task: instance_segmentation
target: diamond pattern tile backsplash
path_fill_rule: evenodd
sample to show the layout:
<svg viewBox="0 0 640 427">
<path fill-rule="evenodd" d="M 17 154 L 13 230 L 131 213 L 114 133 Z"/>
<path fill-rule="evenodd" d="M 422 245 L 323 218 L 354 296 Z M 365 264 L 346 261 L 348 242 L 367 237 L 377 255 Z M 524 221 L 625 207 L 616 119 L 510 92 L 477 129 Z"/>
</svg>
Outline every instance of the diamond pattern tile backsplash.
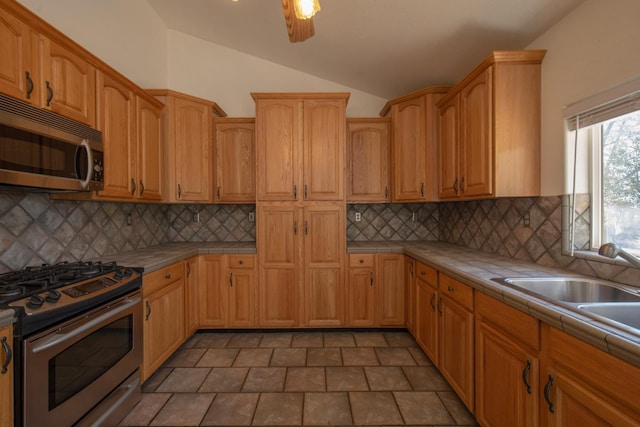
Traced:
<svg viewBox="0 0 640 427">
<path fill-rule="evenodd" d="M 347 241 L 380 241 L 427 240 L 438 241 L 440 236 L 439 223 L 439 214 L 438 203 L 408 203 L 406 204 L 355 204 L 347 206 Z M 361 213 L 361 221 L 355 221 L 356 213 Z"/>
</svg>

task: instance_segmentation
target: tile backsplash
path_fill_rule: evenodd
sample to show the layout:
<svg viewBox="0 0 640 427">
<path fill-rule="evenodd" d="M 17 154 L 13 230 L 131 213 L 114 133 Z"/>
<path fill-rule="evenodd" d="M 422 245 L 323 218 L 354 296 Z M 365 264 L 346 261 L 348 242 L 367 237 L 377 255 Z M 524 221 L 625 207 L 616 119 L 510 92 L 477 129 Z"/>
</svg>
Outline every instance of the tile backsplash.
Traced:
<svg viewBox="0 0 640 427">
<path fill-rule="evenodd" d="M 28 265 L 90 259 L 119 252 L 146 247 L 168 242 L 256 241 L 255 221 L 249 221 L 249 214 L 255 211 L 255 205 L 154 204 L 68 201 L 50 200 L 47 194 L 16 192 L 0 192 L 0 272 L 16 270 Z M 565 268 L 583 274 L 640 286 L 639 270 L 586 258 L 575 258 L 563 254 L 562 218 L 563 196 L 499 199 L 457 202 L 390 204 L 351 204 L 347 206 L 347 241 L 420 240 L 440 241 L 548 266 Z M 579 249 L 588 249 L 588 201 L 581 198 L 576 219 L 576 242 Z M 361 220 L 355 221 L 356 212 L 360 214 Z M 529 225 L 523 223 L 527 213 Z M 132 225 L 127 225 L 130 214 Z"/>
</svg>

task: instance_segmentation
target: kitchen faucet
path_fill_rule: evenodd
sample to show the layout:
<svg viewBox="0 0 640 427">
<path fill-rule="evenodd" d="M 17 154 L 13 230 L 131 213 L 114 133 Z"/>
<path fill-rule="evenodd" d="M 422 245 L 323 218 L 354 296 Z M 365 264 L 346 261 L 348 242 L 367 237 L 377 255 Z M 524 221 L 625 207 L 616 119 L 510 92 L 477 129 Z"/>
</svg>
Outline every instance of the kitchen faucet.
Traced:
<svg viewBox="0 0 640 427">
<path fill-rule="evenodd" d="M 618 256 L 622 257 L 634 266 L 640 268 L 640 258 L 639 258 L 620 248 L 617 244 L 613 243 L 606 243 L 599 247 L 598 254 L 614 259 Z"/>
</svg>

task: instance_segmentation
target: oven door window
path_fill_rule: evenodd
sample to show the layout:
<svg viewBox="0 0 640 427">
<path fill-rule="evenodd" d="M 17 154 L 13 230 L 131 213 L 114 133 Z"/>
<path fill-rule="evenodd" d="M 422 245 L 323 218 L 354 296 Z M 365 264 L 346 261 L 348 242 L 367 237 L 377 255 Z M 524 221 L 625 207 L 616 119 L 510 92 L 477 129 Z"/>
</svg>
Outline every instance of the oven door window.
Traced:
<svg viewBox="0 0 640 427">
<path fill-rule="evenodd" d="M 81 391 L 88 385 L 105 373 L 133 349 L 133 315 L 128 315 L 103 327 L 82 339 L 50 359 L 48 368 L 49 372 L 49 410 L 52 410 Z"/>
<path fill-rule="evenodd" d="M 74 179 L 85 179 L 87 175 L 87 165 L 86 150 L 76 144 L 47 137 L 0 124 L 0 169 Z"/>
</svg>

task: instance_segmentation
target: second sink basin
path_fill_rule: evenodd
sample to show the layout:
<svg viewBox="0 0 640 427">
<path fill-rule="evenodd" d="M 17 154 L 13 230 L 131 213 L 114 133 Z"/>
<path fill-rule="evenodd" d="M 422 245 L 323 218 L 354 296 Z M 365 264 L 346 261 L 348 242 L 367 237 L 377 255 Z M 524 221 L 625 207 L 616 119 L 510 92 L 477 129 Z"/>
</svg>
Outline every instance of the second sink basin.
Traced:
<svg viewBox="0 0 640 427">
<path fill-rule="evenodd" d="M 636 302 L 640 303 L 640 294 L 629 291 L 617 286 L 600 281 L 580 278 L 560 277 L 540 277 L 536 278 L 508 278 L 498 279 L 497 281 L 508 284 L 526 292 L 547 298 L 555 301 L 559 301 L 567 303 L 598 303 L 605 302 L 610 303 L 617 302 Z"/>
<path fill-rule="evenodd" d="M 578 308 L 587 312 L 605 319 L 611 320 L 620 324 L 632 327 L 637 330 L 640 330 L 640 303 L 594 303 L 590 304 L 582 304 L 578 305 Z"/>
</svg>

